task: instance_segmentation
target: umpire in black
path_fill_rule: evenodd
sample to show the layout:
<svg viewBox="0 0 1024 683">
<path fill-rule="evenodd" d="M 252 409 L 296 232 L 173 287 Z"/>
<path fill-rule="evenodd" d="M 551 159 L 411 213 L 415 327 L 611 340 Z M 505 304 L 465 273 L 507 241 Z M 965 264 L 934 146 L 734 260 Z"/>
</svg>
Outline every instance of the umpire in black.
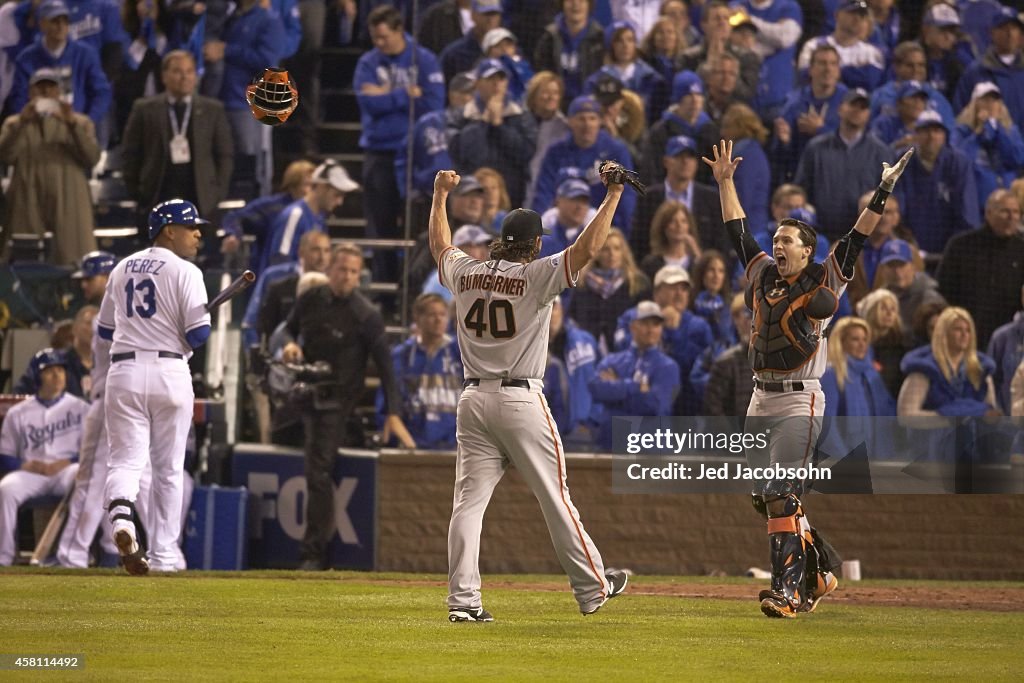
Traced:
<svg viewBox="0 0 1024 683">
<path fill-rule="evenodd" d="M 362 252 L 353 245 L 340 245 L 333 249 L 327 272 L 328 284 L 309 290 L 298 299 L 285 325 L 291 340 L 283 348 L 282 359 L 289 363 L 326 361 L 332 368 L 333 380 L 319 385 L 313 404 L 304 411 L 305 443 L 305 473 L 308 487 L 306 518 L 307 524 L 301 548 L 301 570 L 321 570 L 327 568 L 327 548 L 334 529 L 333 482 L 332 474 L 338 446 L 347 446 L 346 423 L 363 391 L 368 357 L 372 356 L 379 373 L 387 403 L 387 416 L 384 426 L 384 441 L 394 432 L 404 446 L 411 448 L 415 445 L 398 415 L 403 403 L 395 380 L 381 314 L 358 290 L 363 264 Z"/>
</svg>

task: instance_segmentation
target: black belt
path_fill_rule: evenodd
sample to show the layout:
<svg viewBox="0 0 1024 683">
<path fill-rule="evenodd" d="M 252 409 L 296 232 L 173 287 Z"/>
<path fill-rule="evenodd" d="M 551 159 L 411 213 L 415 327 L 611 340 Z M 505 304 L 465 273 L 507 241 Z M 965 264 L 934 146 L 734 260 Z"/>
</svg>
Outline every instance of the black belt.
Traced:
<svg viewBox="0 0 1024 683">
<path fill-rule="evenodd" d="M 788 391 L 803 391 L 804 387 L 803 383 L 799 381 L 794 381 L 790 383 L 790 387 L 788 390 L 783 382 L 765 382 L 755 378 L 754 381 L 755 387 L 764 391 L 781 393 Z"/>
<path fill-rule="evenodd" d="M 529 389 L 530 387 L 529 381 L 524 379 L 501 379 L 501 387 L 512 387 L 525 389 Z M 467 388 L 471 386 L 479 386 L 481 382 L 481 378 L 469 378 L 464 381 L 464 388 Z"/>
<path fill-rule="evenodd" d="M 114 354 L 111 355 L 111 362 L 115 363 L 127 360 L 134 360 L 136 356 L 135 351 L 130 352 L 126 352 Z M 183 355 L 178 353 L 166 351 L 158 351 L 158 358 L 164 358 L 183 359 Z"/>
</svg>

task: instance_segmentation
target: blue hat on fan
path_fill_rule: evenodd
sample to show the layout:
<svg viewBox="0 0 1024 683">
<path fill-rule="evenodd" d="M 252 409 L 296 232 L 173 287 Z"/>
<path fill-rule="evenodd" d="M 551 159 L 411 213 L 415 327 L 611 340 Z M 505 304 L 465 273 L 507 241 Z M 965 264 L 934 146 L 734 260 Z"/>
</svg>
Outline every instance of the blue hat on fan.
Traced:
<svg viewBox="0 0 1024 683">
<path fill-rule="evenodd" d="M 67 4 L 62 0 L 43 0 L 36 11 L 39 18 L 45 19 L 49 20 L 61 16 L 69 16 L 70 13 Z"/>
<path fill-rule="evenodd" d="M 606 51 L 610 51 L 615 35 L 619 32 L 625 30 L 629 30 L 633 32 L 635 37 L 637 34 L 637 28 L 631 21 L 625 20 L 620 20 L 612 23 L 605 29 L 604 36 L 604 46 Z"/>
<path fill-rule="evenodd" d="M 913 263 L 913 254 L 911 245 L 903 240 L 894 238 L 887 241 L 881 248 L 881 256 L 879 261 L 879 265 L 883 265 L 892 262 L 897 261 L 905 263 Z"/>
<path fill-rule="evenodd" d="M 112 253 L 100 250 L 96 251 L 92 251 L 83 256 L 80 269 L 74 272 L 71 277 L 74 279 L 86 279 L 98 275 L 111 273 L 116 263 L 116 258 Z"/>
<path fill-rule="evenodd" d="M 581 95 L 572 100 L 568 109 L 568 116 L 571 117 L 581 113 L 592 113 L 600 115 L 601 111 L 600 105 L 594 97 L 587 95 Z"/>
<path fill-rule="evenodd" d="M 191 202 L 181 199 L 171 199 L 156 205 L 150 212 L 148 222 L 150 240 L 155 239 L 165 225 L 200 225 L 210 223 L 200 217 L 198 210 Z"/>
<path fill-rule="evenodd" d="M 817 228 L 817 217 L 815 212 L 805 207 L 798 207 L 791 210 L 788 217 L 802 222 L 812 227 Z"/>
<path fill-rule="evenodd" d="M 684 135 L 678 135 L 669 139 L 666 145 L 665 156 L 673 157 L 685 152 L 692 154 L 697 157 L 696 144 L 692 138 Z"/>
<path fill-rule="evenodd" d="M 684 70 L 677 73 L 673 79 L 672 90 L 672 101 L 677 102 L 685 96 L 689 94 L 704 94 L 704 89 L 703 84 L 699 76 L 692 71 Z"/>
</svg>

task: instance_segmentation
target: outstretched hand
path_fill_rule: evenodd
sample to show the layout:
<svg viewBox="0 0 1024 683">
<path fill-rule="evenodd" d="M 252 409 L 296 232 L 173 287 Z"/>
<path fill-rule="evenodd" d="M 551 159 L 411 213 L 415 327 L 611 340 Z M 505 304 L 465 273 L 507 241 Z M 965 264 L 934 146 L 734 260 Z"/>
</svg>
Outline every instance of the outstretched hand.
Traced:
<svg viewBox="0 0 1024 683">
<path fill-rule="evenodd" d="M 453 190 L 459 183 L 461 179 L 459 175 L 453 170 L 441 170 L 435 175 L 434 188 L 435 192 L 441 191 L 447 193 Z"/>
<path fill-rule="evenodd" d="M 719 184 L 724 180 L 733 178 L 735 171 L 739 164 L 743 159 L 742 157 L 732 158 L 733 148 L 733 140 L 727 141 L 723 139 L 720 144 L 713 146 L 713 161 L 705 157 L 702 158 L 704 163 L 711 167 L 715 179 Z"/>
<path fill-rule="evenodd" d="M 880 187 L 884 190 L 891 193 L 897 181 L 901 176 L 914 152 L 914 148 L 912 146 L 900 159 L 895 166 L 891 166 L 887 163 L 883 162 L 883 169 L 880 183 Z"/>
</svg>

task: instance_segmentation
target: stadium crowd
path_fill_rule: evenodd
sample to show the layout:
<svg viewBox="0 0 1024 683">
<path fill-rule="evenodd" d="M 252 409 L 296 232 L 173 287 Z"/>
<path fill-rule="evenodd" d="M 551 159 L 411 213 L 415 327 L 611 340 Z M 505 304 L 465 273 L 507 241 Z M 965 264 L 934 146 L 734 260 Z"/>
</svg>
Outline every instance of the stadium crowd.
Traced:
<svg viewBox="0 0 1024 683">
<path fill-rule="evenodd" d="M 547 231 L 542 256 L 556 253 L 572 242 L 604 195 L 597 163 L 611 158 L 639 171 L 648 193 L 625 192 L 608 243 L 554 310 L 544 393 L 570 449 L 609 449 L 609 417 L 617 415 L 743 416 L 753 386 L 745 349 L 752 323 L 741 294 L 745 281 L 723 227 L 717 190 L 702 159 L 719 139 L 735 140 L 738 194 L 760 245 L 770 252 L 777 221 L 792 216 L 817 228 L 819 261 L 867 203 L 881 168 L 912 145 L 917 151 L 863 252 L 832 327 L 826 388 L 828 413 L 840 416 L 1020 416 L 1024 392 L 1024 138 L 1024 26 L 1018 2 L 853 0 L 453 0 L 396 1 L 253 0 L 194 2 L 87 0 L 12 0 L 0 5 L 0 102 L 4 102 L 0 155 L 8 176 L 3 224 L 4 261 L 14 261 L 12 235 L 53 233 L 51 263 L 78 267 L 84 303 L 98 305 L 106 272 L 83 267 L 95 260 L 94 207 L 88 183 L 102 154 L 143 217 L 157 201 L 185 197 L 212 216 L 223 199 L 245 196 L 246 205 L 220 216 L 220 252 L 231 256 L 247 245 L 250 265 L 260 276 L 242 322 L 245 347 L 281 359 L 299 328 L 293 308 L 351 290 L 341 267 L 370 254 L 375 281 L 408 282 L 412 324 L 404 338 L 391 340 L 391 368 L 379 368 L 378 427 L 397 415 L 405 429 L 387 430 L 403 446 L 449 449 L 455 445 L 454 415 L 463 377 L 448 301 L 426 247 L 426 213 L 436 171 L 452 167 L 463 176 L 448 206 L 455 246 L 484 259 L 507 211 L 522 205 L 541 213 Z M 351 83 L 360 119 L 361 179 L 317 149 L 320 67 L 325 25 L 339 29 L 327 42 L 364 46 Z M 291 69 L 303 99 L 294 119 L 305 158 L 286 165 L 272 194 L 272 130 L 251 118 L 243 92 L 253 75 L 278 62 Z M 55 347 L 64 362 L 14 373 L 14 392 L 36 393 L 47 367 L 65 367 L 67 391 L 87 399 L 92 308 L 83 308 Z M 417 245 L 405 253 L 330 245 L 328 218 L 352 193 L 359 193 L 367 238 L 412 238 Z M 298 443 L 297 419 L 274 387 L 253 388 L 262 439 Z M 351 370 L 336 376 L 343 395 L 358 396 L 365 386 L 364 372 Z M 315 360 L 338 361 L 343 352 L 307 338 L 307 345 L 327 347 Z M 3 452 L 1 465 L 17 469 L 16 453 Z"/>
</svg>

